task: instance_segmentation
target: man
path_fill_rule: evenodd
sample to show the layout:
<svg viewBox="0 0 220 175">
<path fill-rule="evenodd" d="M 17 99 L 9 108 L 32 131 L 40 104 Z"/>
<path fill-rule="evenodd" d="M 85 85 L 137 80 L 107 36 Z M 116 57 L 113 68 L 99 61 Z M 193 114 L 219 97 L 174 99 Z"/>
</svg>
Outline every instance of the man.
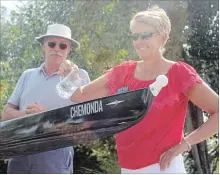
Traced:
<svg viewBox="0 0 220 175">
<path fill-rule="evenodd" d="M 59 68 L 62 63 L 68 62 L 67 57 L 71 50 L 79 47 L 79 43 L 71 38 L 71 30 L 67 26 L 59 24 L 48 25 L 47 34 L 36 38 L 37 41 L 42 44 L 45 56 L 45 62 L 40 67 L 26 70 L 19 79 L 14 90 L 3 111 L 2 120 L 8 120 L 19 117 L 23 117 L 27 114 L 37 113 L 46 110 L 66 106 L 72 104 L 71 100 L 67 99 L 67 100 L 60 98 L 56 92 L 56 86 L 60 81 L 60 77 L 58 73 Z M 19 174 L 17 173 L 26 174 L 35 174 L 48 173 L 52 174 L 59 173 L 59 174 L 64 173 L 66 174 L 73 173 L 73 156 L 74 152 L 72 147 L 68 147 L 37 154 L 10 159 L 8 166 L 8 173 Z M 90 79 L 86 71 L 81 69 L 81 71 L 86 74 L 84 82 L 86 84 L 90 82 Z"/>
</svg>

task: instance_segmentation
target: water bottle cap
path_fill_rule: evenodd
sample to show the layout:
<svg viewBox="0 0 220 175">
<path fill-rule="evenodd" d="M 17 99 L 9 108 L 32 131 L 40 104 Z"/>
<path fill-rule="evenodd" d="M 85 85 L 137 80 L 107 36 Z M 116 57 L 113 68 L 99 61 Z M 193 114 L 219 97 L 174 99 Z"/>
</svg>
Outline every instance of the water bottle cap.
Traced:
<svg viewBox="0 0 220 175">
<path fill-rule="evenodd" d="M 156 84 L 160 86 L 161 87 L 165 87 L 168 83 L 168 78 L 164 75 L 159 75 L 156 79 Z"/>
</svg>

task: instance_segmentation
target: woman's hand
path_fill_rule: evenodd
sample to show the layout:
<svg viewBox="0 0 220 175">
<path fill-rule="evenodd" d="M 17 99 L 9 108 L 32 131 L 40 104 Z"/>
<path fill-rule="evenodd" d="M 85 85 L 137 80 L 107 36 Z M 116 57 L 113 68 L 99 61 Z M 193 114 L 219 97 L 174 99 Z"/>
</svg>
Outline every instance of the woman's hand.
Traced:
<svg viewBox="0 0 220 175">
<path fill-rule="evenodd" d="M 177 156 L 183 153 L 184 152 L 189 150 L 189 146 L 187 142 L 183 138 L 182 142 L 172 147 L 165 152 L 160 156 L 159 164 L 160 166 L 160 170 L 163 171 L 170 166 L 172 160 Z"/>
</svg>

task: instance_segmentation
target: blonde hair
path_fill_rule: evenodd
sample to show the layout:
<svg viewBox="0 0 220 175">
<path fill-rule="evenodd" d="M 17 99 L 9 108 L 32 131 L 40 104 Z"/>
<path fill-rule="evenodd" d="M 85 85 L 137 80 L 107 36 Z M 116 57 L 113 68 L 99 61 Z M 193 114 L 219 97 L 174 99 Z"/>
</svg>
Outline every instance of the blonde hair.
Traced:
<svg viewBox="0 0 220 175">
<path fill-rule="evenodd" d="M 145 11 L 137 12 L 139 13 L 135 14 L 130 22 L 130 30 L 134 21 L 142 23 L 147 24 L 155 28 L 159 34 L 165 37 L 165 41 L 163 45 L 164 46 L 168 40 L 171 29 L 171 23 L 169 18 L 164 10 L 160 8 L 156 5 L 153 6 L 149 8 Z"/>
</svg>

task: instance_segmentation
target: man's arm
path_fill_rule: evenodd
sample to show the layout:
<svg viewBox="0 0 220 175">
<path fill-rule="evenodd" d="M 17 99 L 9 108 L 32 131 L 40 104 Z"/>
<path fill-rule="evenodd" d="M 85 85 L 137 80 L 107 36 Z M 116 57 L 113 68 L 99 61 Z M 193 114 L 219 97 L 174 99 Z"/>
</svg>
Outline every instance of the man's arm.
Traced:
<svg viewBox="0 0 220 175">
<path fill-rule="evenodd" d="M 19 117 L 21 117 L 25 115 L 25 111 L 23 111 L 19 110 L 19 108 L 20 98 L 24 89 L 24 85 L 26 77 L 27 71 L 25 71 L 20 77 L 12 94 L 9 99 L 7 104 L 5 106 L 2 112 L 2 120 L 8 120 L 13 119 Z"/>
<path fill-rule="evenodd" d="M 21 111 L 17 108 L 19 107 L 10 103 L 7 103 L 3 110 L 2 115 L 2 119 L 3 121 L 12 119 L 24 116 L 25 115 L 25 111 Z"/>
</svg>

